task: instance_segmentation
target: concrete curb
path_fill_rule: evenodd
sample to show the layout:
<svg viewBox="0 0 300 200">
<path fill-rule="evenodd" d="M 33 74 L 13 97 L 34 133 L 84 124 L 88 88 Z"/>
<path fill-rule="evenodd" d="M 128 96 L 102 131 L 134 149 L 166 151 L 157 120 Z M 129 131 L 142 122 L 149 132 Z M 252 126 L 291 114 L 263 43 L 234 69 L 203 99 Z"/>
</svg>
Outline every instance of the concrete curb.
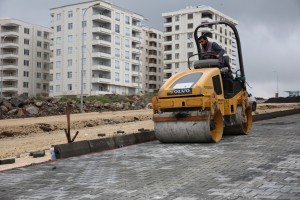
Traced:
<svg viewBox="0 0 300 200">
<path fill-rule="evenodd" d="M 56 156 L 57 159 L 65 158 L 83 155 L 90 153 L 99 152 L 118 148 L 135 144 L 151 141 L 156 140 L 155 136 L 154 131 L 143 131 L 145 132 L 135 133 L 129 134 L 106 138 L 91 140 L 82 141 L 64 144 L 54 145 L 54 149 Z"/>
<path fill-rule="evenodd" d="M 123 147 L 140 143 L 156 140 L 154 130 L 148 131 L 145 130 L 137 133 L 127 134 L 106 138 L 91 140 L 82 141 L 58 145 L 54 145 L 55 153 L 58 159 L 62 158 L 66 158 L 76 156 L 84 155 L 90 153 L 99 152 Z M 263 120 L 295 114 L 300 114 L 300 109 L 295 109 L 291 110 L 280 111 L 269 113 L 253 115 L 253 122 Z"/>
<path fill-rule="evenodd" d="M 298 114 L 300 113 L 300 109 L 294 109 L 292 110 L 278 111 L 274 112 L 261 114 L 255 115 L 253 115 L 253 122 L 263 120 L 270 119 L 278 117 L 281 117 L 289 115 Z"/>
</svg>

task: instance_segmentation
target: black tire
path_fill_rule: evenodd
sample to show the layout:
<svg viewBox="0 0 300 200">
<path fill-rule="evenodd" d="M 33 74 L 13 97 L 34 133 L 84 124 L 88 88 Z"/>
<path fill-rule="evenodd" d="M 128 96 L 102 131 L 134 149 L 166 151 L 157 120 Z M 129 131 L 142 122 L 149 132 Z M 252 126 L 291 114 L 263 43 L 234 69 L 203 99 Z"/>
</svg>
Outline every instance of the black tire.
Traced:
<svg viewBox="0 0 300 200">
<path fill-rule="evenodd" d="M 254 103 L 253 101 L 252 106 L 252 111 L 256 111 L 257 106 L 255 101 Z"/>
</svg>

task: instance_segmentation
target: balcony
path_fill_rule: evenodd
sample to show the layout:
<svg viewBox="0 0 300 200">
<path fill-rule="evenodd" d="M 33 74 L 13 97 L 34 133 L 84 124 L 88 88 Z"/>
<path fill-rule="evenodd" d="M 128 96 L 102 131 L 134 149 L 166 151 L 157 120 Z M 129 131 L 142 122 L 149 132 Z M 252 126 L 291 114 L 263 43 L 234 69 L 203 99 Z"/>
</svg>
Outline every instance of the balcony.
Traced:
<svg viewBox="0 0 300 200">
<path fill-rule="evenodd" d="M 111 94 L 111 92 L 107 91 L 91 91 L 91 95 L 93 96 L 100 95 Z"/>
<path fill-rule="evenodd" d="M 14 51 L 15 52 L 3 52 L 2 56 L 4 59 L 7 58 L 17 58 L 18 57 L 18 53 Z"/>
<path fill-rule="evenodd" d="M 92 20 L 102 22 L 111 22 L 111 17 L 106 15 L 100 14 L 96 14 L 92 16 Z"/>
<path fill-rule="evenodd" d="M 111 58 L 111 54 L 106 52 L 93 52 L 92 55 L 92 57 L 107 58 L 107 59 Z"/>
<path fill-rule="evenodd" d="M 104 40 L 100 39 L 94 39 L 92 42 L 93 45 L 106 46 L 110 47 L 111 46 L 111 42 L 109 41 Z"/>
<path fill-rule="evenodd" d="M 17 92 L 18 90 L 18 89 L 17 85 L 6 85 L 4 84 L 2 89 L 4 93 L 5 92 Z"/>
<path fill-rule="evenodd" d="M 103 33 L 107 34 L 111 34 L 112 33 L 111 28 L 107 27 L 93 27 L 92 30 L 92 32 Z"/>
<path fill-rule="evenodd" d="M 16 63 L 3 63 L 3 70 L 13 70 L 18 69 L 18 64 Z"/>
<path fill-rule="evenodd" d="M 111 67 L 110 66 L 100 65 L 93 65 L 92 68 L 92 70 L 101 71 L 106 71 L 110 72 L 111 71 Z"/>
<path fill-rule="evenodd" d="M 92 82 L 95 83 L 111 83 L 111 79 L 109 78 L 92 78 Z"/>
<path fill-rule="evenodd" d="M 19 77 L 16 75 L 6 75 L 4 72 L 3 78 L 2 76 L 3 81 L 18 81 Z"/>
</svg>

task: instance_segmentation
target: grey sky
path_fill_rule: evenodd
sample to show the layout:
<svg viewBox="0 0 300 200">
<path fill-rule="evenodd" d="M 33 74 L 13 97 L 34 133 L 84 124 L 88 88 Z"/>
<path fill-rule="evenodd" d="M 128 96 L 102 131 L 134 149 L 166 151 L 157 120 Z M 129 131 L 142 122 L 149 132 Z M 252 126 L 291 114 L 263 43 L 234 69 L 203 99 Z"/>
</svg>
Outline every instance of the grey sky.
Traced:
<svg viewBox="0 0 300 200">
<path fill-rule="evenodd" d="M 246 80 L 252 88 L 250 91 L 257 97 L 263 97 L 268 98 L 273 96 L 276 91 L 276 75 L 278 74 L 279 82 L 279 90 L 280 96 L 287 96 L 286 90 L 300 90 L 300 61 L 300 52 L 299 48 L 300 44 L 300 1 L 296 0 L 225 0 L 159 0 L 111 0 L 114 4 L 140 14 L 149 20 L 144 22 L 148 26 L 163 30 L 163 22 L 162 13 L 183 9 L 187 6 L 207 5 L 212 7 L 235 19 L 239 22 L 238 29 L 240 34 L 246 75 Z M 52 8 L 73 3 L 84 2 L 84 0 L 0 0 L 0 17 L 11 17 L 32 23 L 46 26 L 50 26 L 50 18 L 49 9 Z"/>
</svg>

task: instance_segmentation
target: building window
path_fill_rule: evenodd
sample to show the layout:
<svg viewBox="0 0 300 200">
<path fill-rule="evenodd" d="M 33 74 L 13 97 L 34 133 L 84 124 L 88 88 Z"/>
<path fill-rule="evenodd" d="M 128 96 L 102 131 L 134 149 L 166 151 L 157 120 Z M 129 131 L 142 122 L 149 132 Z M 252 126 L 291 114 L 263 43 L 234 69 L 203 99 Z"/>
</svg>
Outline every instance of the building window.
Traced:
<svg viewBox="0 0 300 200">
<path fill-rule="evenodd" d="M 30 44 L 29 39 L 24 39 L 24 44 L 29 45 Z"/>
<path fill-rule="evenodd" d="M 41 31 L 37 31 L 37 36 L 40 37 L 42 36 L 42 32 Z"/>
<path fill-rule="evenodd" d="M 188 19 L 193 19 L 193 13 L 187 15 L 188 17 Z"/>
<path fill-rule="evenodd" d="M 191 42 L 189 43 L 187 43 L 187 48 L 193 48 L 193 43 Z"/>
<path fill-rule="evenodd" d="M 175 44 L 175 49 L 179 49 L 179 44 Z"/>
<path fill-rule="evenodd" d="M 87 22 L 86 21 L 82 21 L 82 28 L 85 28 L 87 26 Z"/>
<path fill-rule="evenodd" d="M 29 86 L 28 82 L 23 82 L 23 88 L 28 88 L 28 84 Z"/>
<path fill-rule="evenodd" d="M 72 72 L 67 72 L 67 78 L 70 79 L 72 78 Z"/>
<path fill-rule="evenodd" d="M 125 70 L 128 71 L 129 71 L 129 63 L 125 62 Z"/>
<path fill-rule="evenodd" d="M 73 11 L 68 11 L 68 18 L 72 18 L 73 16 Z"/>
<path fill-rule="evenodd" d="M 56 49 L 56 56 L 60 56 L 61 54 L 61 49 Z"/>
<path fill-rule="evenodd" d="M 130 24 L 130 17 L 129 16 L 125 16 L 125 24 Z"/>
<path fill-rule="evenodd" d="M 56 61 L 56 68 L 59 69 L 61 68 L 61 61 Z"/>
<path fill-rule="evenodd" d="M 119 73 L 117 72 L 115 72 L 115 81 L 119 81 L 120 80 L 119 77 Z"/>
<path fill-rule="evenodd" d="M 69 55 L 72 54 L 72 47 L 68 47 L 68 53 Z"/>
<path fill-rule="evenodd" d="M 180 17 L 181 16 L 177 15 L 175 17 L 175 21 L 179 21 Z"/>
<path fill-rule="evenodd" d="M 116 33 L 120 33 L 120 25 L 116 24 L 115 25 L 115 31 Z"/>
<path fill-rule="evenodd" d="M 120 49 L 116 48 L 115 49 L 115 55 L 116 57 L 120 57 Z"/>
<path fill-rule="evenodd" d="M 25 77 L 29 77 L 29 71 L 23 71 L 23 76 Z"/>
<path fill-rule="evenodd" d="M 72 66 L 72 59 L 68 59 L 67 61 L 68 65 L 67 63 L 68 67 L 70 67 Z"/>
<path fill-rule="evenodd" d="M 175 68 L 179 68 L 179 63 L 175 63 Z"/>
<path fill-rule="evenodd" d="M 24 32 L 25 34 L 29 34 L 29 30 L 30 32 L 29 28 L 24 28 Z"/>
<path fill-rule="evenodd" d="M 117 36 L 115 38 L 115 43 L 116 45 L 120 45 L 120 38 L 121 37 Z"/>
<path fill-rule="evenodd" d="M 61 74 L 60 73 L 56 73 L 56 80 L 60 80 L 61 76 Z"/>
<path fill-rule="evenodd" d="M 187 32 L 187 38 L 190 39 L 193 37 L 193 32 L 189 32 L 188 34 Z"/>
<path fill-rule="evenodd" d="M 58 13 L 56 16 L 56 18 L 58 21 L 61 20 L 61 13 Z"/>
<path fill-rule="evenodd" d="M 37 41 L 37 45 L 38 47 L 42 47 L 42 42 L 41 41 Z"/>
<path fill-rule="evenodd" d="M 125 32 L 126 36 L 130 36 L 131 35 L 130 28 L 126 27 L 125 30 Z"/>
<path fill-rule="evenodd" d="M 37 57 L 41 58 L 42 57 L 42 53 L 41 52 L 37 52 Z"/>
<path fill-rule="evenodd" d="M 115 15 L 115 19 L 116 21 L 120 21 L 120 13 L 116 12 Z"/>
<path fill-rule="evenodd" d="M 187 57 L 189 57 L 193 55 L 193 52 L 188 52 L 187 55 Z"/>
<path fill-rule="evenodd" d="M 72 43 L 73 39 L 73 36 L 72 35 L 68 35 L 68 42 L 71 43 Z"/>
<path fill-rule="evenodd" d="M 57 32 L 60 32 L 61 30 L 61 25 L 58 25 L 56 29 Z"/>
<path fill-rule="evenodd" d="M 73 28 L 73 23 L 68 23 L 68 30 L 72 30 Z"/>
<path fill-rule="evenodd" d="M 129 83 L 129 74 L 125 74 L 125 82 L 128 83 Z"/>
<path fill-rule="evenodd" d="M 193 23 L 188 23 L 187 28 L 189 29 L 193 28 Z"/>
<path fill-rule="evenodd" d="M 42 67 L 42 63 L 41 62 L 37 62 L 37 68 L 41 68 Z"/>
<path fill-rule="evenodd" d="M 57 37 L 56 40 L 56 44 L 62 44 L 62 40 L 61 37 Z"/>
<path fill-rule="evenodd" d="M 67 84 L 67 87 L 68 91 L 72 91 L 72 84 Z"/>
<path fill-rule="evenodd" d="M 175 59 L 179 59 L 179 53 L 175 53 Z"/>
<path fill-rule="evenodd" d="M 125 59 L 130 59 L 129 52 L 130 51 L 125 51 Z"/>
<path fill-rule="evenodd" d="M 29 55 L 29 50 L 28 49 L 24 49 L 24 55 Z"/>
<path fill-rule="evenodd" d="M 60 85 L 56 85 L 56 89 L 55 87 L 56 91 L 55 89 L 56 92 L 60 92 Z"/>
<path fill-rule="evenodd" d="M 129 39 L 125 39 L 125 47 L 131 48 L 130 47 L 130 43 Z"/>
<path fill-rule="evenodd" d="M 179 34 L 176 34 L 175 36 L 175 40 L 179 40 Z"/>
<path fill-rule="evenodd" d="M 120 62 L 117 60 L 115 60 L 115 69 L 120 69 Z"/>
<path fill-rule="evenodd" d="M 29 66 L 29 60 L 24 60 L 24 66 Z"/>
<path fill-rule="evenodd" d="M 41 73 L 37 72 L 36 76 L 37 74 L 36 78 L 39 78 L 40 80 L 41 76 L 42 78 Z"/>
<path fill-rule="evenodd" d="M 179 29 L 179 25 L 175 25 L 175 30 L 178 31 Z"/>
</svg>

